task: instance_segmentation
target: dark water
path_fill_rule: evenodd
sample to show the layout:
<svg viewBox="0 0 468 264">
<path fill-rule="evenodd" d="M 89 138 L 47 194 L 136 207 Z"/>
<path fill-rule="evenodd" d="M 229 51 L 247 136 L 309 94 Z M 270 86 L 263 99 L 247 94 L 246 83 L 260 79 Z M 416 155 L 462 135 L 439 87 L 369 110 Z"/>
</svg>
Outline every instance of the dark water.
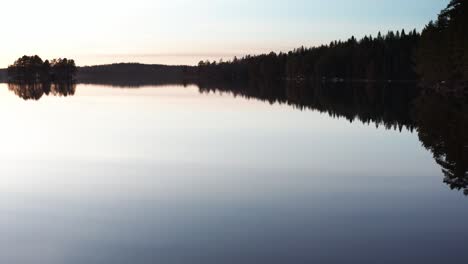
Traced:
<svg viewBox="0 0 468 264">
<path fill-rule="evenodd" d="M 0 263 L 87 263 L 360 263 L 464 263 L 468 257 L 466 246 L 468 239 L 468 198 L 462 193 L 466 186 L 467 142 L 467 109 L 463 100 L 446 98 L 429 93 L 423 95 L 409 87 L 332 87 L 328 89 L 306 89 L 294 85 L 285 89 L 236 88 L 205 84 L 200 86 L 155 86 L 127 89 L 90 85 L 40 87 L 0 84 L 0 119 L 2 123 L 0 179 Z"/>
</svg>

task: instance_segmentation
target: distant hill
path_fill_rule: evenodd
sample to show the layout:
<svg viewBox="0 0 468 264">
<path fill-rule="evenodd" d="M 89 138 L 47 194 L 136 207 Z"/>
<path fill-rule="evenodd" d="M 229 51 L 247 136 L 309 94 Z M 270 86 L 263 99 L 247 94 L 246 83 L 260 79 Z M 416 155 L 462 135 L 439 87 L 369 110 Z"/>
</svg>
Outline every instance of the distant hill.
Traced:
<svg viewBox="0 0 468 264">
<path fill-rule="evenodd" d="M 80 83 L 104 84 L 120 86 L 136 86 L 162 84 L 181 84 L 193 81 L 196 77 L 196 67 L 188 66 L 172 66 L 152 64 L 126 63 L 121 63 L 115 64 L 92 66 L 78 67 L 77 80 Z"/>
<path fill-rule="evenodd" d="M 6 82 L 7 80 L 7 70 L 5 69 L 0 69 L 0 82 Z"/>
</svg>

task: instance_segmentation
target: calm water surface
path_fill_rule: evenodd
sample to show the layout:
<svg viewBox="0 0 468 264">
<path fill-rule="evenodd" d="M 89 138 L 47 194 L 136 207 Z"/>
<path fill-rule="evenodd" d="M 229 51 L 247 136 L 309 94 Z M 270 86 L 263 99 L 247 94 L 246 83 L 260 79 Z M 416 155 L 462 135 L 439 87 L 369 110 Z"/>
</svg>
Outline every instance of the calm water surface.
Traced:
<svg viewBox="0 0 468 264">
<path fill-rule="evenodd" d="M 443 183 L 443 173 L 430 152 L 423 147 L 415 131 L 379 128 L 373 123 L 352 122 L 312 110 L 302 110 L 283 104 L 274 104 L 218 93 L 200 93 L 197 86 L 169 86 L 126 89 L 92 85 L 78 85 L 73 96 L 41 96 L 39 101 L 21 99 L 5 84 L 0 84 L 0 118 L 2 125 L 0 141 L 0 263 L 49 263 L 53 264 L 150 263 L 464 263 L 468 257 L 466 246 L 468 239 L 468 198 Z"/>
</svg>

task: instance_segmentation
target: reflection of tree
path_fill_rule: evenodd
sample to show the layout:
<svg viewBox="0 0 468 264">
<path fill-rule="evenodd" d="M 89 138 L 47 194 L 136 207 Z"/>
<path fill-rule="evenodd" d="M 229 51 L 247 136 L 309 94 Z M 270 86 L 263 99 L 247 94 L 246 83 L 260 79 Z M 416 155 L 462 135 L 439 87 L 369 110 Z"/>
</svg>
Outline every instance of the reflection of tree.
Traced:
<svg viewBox="0 0 468 264">
<path fill-rule="evenodd" d="M 464 98 L 445 97 L 431 92 L 425 92 L 416 100 L 414 110 L 414 115 L 418 128 L 419 137 L 424 147 L 431 151 L 437 163 L 441 166 L 445 177 L 444 182 L 448 184 L 452 189 L 463 190 L 466 195 L 468 194 L 468 105 Z"/>
<path fill-rule="evenodd" d="M 287 104 L 299 109 L 310 109 L 329 114 L 330 116 L 344 118 L 351 122 L 358 120 L 364 123 L 374 123 L 378 126 L 382 125 L 389 129 L 393 128 L 401 130 L 404 126 L 412 131 L 414 124 L 409 114 L 412 100 L 416 98 L 419 90 L 414 83 L 389 84 L 385 83 L 323 83 L 267 81 L 269 82 L 251 81 L 247 83 L 239 82 L 235 83 L 229 82 L 206 81 L 198 84 L 202 93 L 216 92 L 229 93 L 238 96 L 274 103 Z"/>
<path fill-rule="evenodd" d="M 227 82 L 205 81 L 198 84 L 201 93 L 219 92 L 273 103 L 286 104 L 301 110 L 309 109 L 325 113 L 333 117 L 344 118 L 352 122 L 357 120 L 367 124 L 373 123 L 377 126 L 383 126 L 387 129 L 401 129 L 406 128 L 412 131 L 416 129 L 423 145 L 432 152 L 436 161 L 442 168 L 445 177 L 444 181 L 453 189 L 463 190 L 468 196 L 468 103 L 465 97 L 444 96 L 434 90 L 417 88 L 416 84 L 406 83 L 323 83 L 289 82 Z"/>
<path fill-rule="evenodd" d="M 60 82 L 56 83 L 51 83 L 50 86 L 50 95 L 55 96 L 72 96 L 75 94 L 76 88 L 76 84 L 68 82 Z M 45 93 L 48 95 L 49 95 L 49 93 Z"/>
<path fill-rule="evenodd" d="M 38 83 L 25 83 L 18 82 L 14 83 L 8 83 L 8 87 L 10 91 L 13 91 L 16 95 L 25 100 L 39 100 L 43 95 L 62 96 L 70 96 L 74 95 L 76 89 L 76 85 L 72 82 L 66 82 L 52 83 L 48 82 Z"/>
<path fill-rule="evenodd" d="M 44 92 L 44 85 L 46 85 L 47 84 L 39 83 L 25 84 L 9 83 L 8 86 L 9 90 L 14 92 L 17 96 L 26 100 L 32 99 L 34 100 L 38 100 L 43 96 Z"/>
</svg>

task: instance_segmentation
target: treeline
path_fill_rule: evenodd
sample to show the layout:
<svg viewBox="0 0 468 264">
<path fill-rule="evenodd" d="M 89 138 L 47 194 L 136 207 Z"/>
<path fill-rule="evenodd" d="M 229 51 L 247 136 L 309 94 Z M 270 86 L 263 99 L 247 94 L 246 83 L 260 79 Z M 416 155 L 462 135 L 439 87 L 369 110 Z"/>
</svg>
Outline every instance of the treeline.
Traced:
<svg viewBox="0 0 468 264">
<path fill-rule="evenodd" d="M 8 78 L 10 81 L 29 82 L 43 82 L 63 80 L 72 80 L 77 70 L 74 60 L 70 60 L 65 58 L 54 59 L 51 61 L 47 60 L 43 61 L 38 55 L 28 56 L 25 55 L 15 61 L 13 65 L 10 65 L 7 69 Z"/>
<path fill-rule="evenodd" d="M 274 53 L 238 58 L 225 62 L 221 61 L 217 62 L 201 61 L 198 66 L 198 71 L 201 78 L 229 81 L 247 80 L 255 82 L 259 80 L 298 80 L 307 79 L 322 80 L 322 79 L 339 81 L 348 80 L 416 80 L 420 79 L 439 80 L 468 79 L 468 30 L 468 22 L 467 1 L 461 0 L 452 0 L 446 9 L 442 11 L 436 22 L 430 22 L 420 35 L 416 30 L 407 33 L 403 30 L 395 32 L 391 31 L 384 35 L 378 33 L 376 37 L 366 36 L 359 40 L 353 37 L 345 41 L 334 41 L 327 45 L 309 48 L 302 47 L 286 53 Z"/>
<path fill-rule="evenodd" d="M 387 80 L 391 79 L 412 80 L 416 78 L 416 74 L 414 70 L 413 55 L 418 43 L 420 36 L 415 30 L 407 33 L 403 30 L 395 32 L 391 31 L 384 35 L 378 33 L 377 37 L 367 36 L 359 40 L 352 37 L 346 41 L 335 41 L 327 45 L 309 48 L 302 47 L 286 53 L 273 53 L 255 56 L 246 56 L 240 59 L 235 58 L 231 61 L 225 62 L 199 62 L 199 75 L 205 78 L 213 78 L 226 80 L 285 79 L 332 79 L 339 80 L 343 79 L 364 80 Z"/>
<path fill-rule="evenodd" d="M 423 31 L 419 47 L 417 51 L 417 71 L 424 81 L 453 80 L 468 80 L 468 2 L 465 0 L 452 0 L 448 6 L 439 15 L 437 20 L 428 24 Z"/>
</svg>

